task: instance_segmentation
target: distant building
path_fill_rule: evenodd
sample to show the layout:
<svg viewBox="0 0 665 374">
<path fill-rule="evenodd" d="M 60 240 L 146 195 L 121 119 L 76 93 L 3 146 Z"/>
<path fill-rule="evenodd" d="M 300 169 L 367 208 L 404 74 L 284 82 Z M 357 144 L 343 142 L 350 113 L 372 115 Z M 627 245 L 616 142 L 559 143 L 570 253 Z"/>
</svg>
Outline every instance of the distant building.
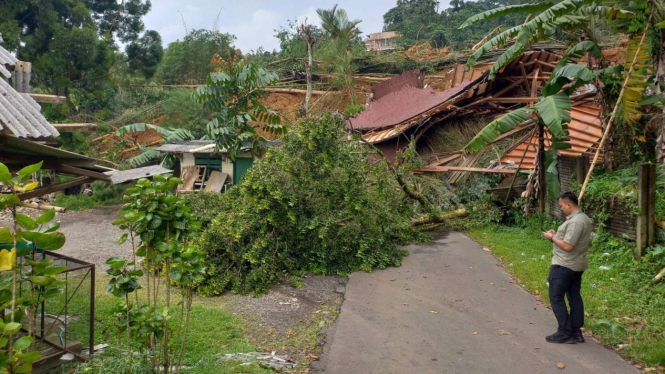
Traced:
<svg viewBox="0 0 665 374">
<path fill-rule="evenodd" d="M 369 35 L 368 39 L 365 40 L 365 46 L 367 51 L 380 51 L 391 50 L 395 49 L 396 41 L 398 34 L 392 31 L 388 31 L 390 32 L 373 33 Z"/>
</svg>

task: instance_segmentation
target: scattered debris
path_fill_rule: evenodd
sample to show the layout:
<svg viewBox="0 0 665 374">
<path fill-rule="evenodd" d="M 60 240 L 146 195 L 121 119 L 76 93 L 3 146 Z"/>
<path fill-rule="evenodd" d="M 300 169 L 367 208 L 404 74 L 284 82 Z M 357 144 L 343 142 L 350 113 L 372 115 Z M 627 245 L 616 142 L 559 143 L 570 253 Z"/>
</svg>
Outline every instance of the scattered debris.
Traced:
<svg viewBox="0 0 665 374">
<path fill-rule="evenodd" d="M 557 368 L 560 369 L 564 369 L 565 367 L 566 366 L 562 363 L 557 363 Z"/>
<path fill-rule="evenodd" d="M 292 369 L 298 365 L 288 356 L 284 356 L 276 355 L 275 351 L 270 353 L 258 352 L 241 353 L 218 355 L 219 359 L 227 361 L 241 361 L 245 365 L 253 364 L 254 363 L 278 369 Z"/>
</svg>

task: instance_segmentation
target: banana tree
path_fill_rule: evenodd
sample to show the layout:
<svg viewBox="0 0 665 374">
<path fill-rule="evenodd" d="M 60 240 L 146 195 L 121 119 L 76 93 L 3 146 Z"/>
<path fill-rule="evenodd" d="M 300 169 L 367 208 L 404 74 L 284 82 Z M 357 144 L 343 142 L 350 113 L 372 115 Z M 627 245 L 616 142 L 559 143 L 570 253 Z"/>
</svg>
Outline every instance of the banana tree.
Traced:
<svg viewBox="0 0 665 374">
<path fill-rule="evenodd" d="M 116 132 L 116 136 L 121 136 L 128 133 L 143 132 L 153 129 L 163 135 L 163 140 L 166 142 L 174 141 L 193 140 L 194 136 L 189 130 L 181 129 L 166 128 L 146 123 L 136 123 L 120 127 Z M 161 159 L 160 165 L 167 168 L 173 167 L 177 160 L 175 156 L 161 153 L 154 147 L 146 147 L 138 145 L 141 152 L 140 154 L 129 159 L 130 165 L 136 167 L 155 160 Z"/>
</svg>

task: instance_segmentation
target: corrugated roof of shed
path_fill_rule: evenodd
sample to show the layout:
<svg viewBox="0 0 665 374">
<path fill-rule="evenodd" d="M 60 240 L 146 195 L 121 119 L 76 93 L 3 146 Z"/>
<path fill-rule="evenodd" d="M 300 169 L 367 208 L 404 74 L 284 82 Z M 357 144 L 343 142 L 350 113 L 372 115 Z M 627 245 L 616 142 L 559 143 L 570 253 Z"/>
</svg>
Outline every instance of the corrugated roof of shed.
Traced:
<svg viewBox="0 0 665 374">
<path fill-rule="evenodd" d="M 5 80 L 0 77 L 0 130 L 6 127 L 10 131 L 17 137 L 28 138 L 28 137 L 37 138 L 42 137 L 59 136 L 59 132 L 46 120 L 40 112 L 41 107 L 31 97 L 18 92 Z"/>
<path fill-rule="evenodd" d="M 12 54 L 1 46 L 0 47 L 0 74 L 4 75 L 6 78 L 10 78 L 11 74 L 7 68 L 7 66 L 13 66 L 19 61 Z M 2 42 L 1 35 L 0 37 L 0 42 Z"/>
</svg>

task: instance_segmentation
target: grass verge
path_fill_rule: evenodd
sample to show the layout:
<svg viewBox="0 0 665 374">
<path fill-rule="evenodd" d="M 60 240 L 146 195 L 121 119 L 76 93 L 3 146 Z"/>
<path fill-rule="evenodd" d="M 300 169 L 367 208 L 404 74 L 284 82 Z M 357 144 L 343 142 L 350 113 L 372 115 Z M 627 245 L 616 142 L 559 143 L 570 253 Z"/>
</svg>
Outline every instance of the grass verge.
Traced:
<svg viewBox="0 0 665 374">
<path fill-rule="evenodd" d="M 284 336 L 277 336 L 254 325 L 253 320 L 228 313 L 228 304 L 226 295 L 212 298 L 195 297 L 191 312 L 190 326 L 184 362 L 189 368 L 180 372 L 193 374 L 204 373 L 255 374 L 274 373 L 274 370 L 254 364 L 246 364 L 236 361 L 221 361 L 216 356 L 231 353 L 239 353 L 256 351 L 273 350 L 295 354 L 299 359 L 297 368 L 290 373 L 304 372 L 319 349 L 316 337 L 321 321 L 321 312 L 295 326 Z M 125 336 L 121 336 L 121 344 L 118 349 L 116 332 L 113 326 L 114 317 L 112 311 L 117 299 L 104 291 L 107 281 L 103 275 L 96 283 L 95 310 L 95 344 L 106 343 L 110 345 L 107 353 L 103 353 L 90 370 L 79 370 L 83 372 L 99 374 L 112 373 L 120 367 L 126 368 L 126 359 L 122 352 Z M 68 324 L 67 340 L 83 342 L 84 348 L 88 346 L 90 289 L 89 278 L 81 284 L 81 276 L 68 278 L 70 300 L 66 314 L 71 318 Z M 46 312 L 55 315 L 62 313 L 64 305 L 60 298 L 47 301 Z M 172 291 L 172 299 L 178 300 L 179 292 L 175 287 Z M 143 372 L 136 362 L 135 372 Z M 78 292 L 73 293 L 78 285 Z"/>
<path fill-rule="evenodd" d="M 603 343 L 613 347 L 629 358 L 647 367 L 665 366 L 665 282 L 653 283 L 652 278 L 665 263 L 665 251 L 660 247 L 654 248 L 640 261 L 634 261 L 632 243 L 603 233 L 595 235 L 589 253 L 589 268 L 583 275 L 582 294 L 585 302 L 586 330 Z M 534 220 L 522 226 L 485 225 L 470 228 L 468 232 L 473 237 L 490 248 L 501 260 L 512 274 L 533 293 L 540 294 L 543 301 L 549 305 L 547 279 L 551 258 L 551 243 L 543 239 L 537 224 Z"/>
</svg>

